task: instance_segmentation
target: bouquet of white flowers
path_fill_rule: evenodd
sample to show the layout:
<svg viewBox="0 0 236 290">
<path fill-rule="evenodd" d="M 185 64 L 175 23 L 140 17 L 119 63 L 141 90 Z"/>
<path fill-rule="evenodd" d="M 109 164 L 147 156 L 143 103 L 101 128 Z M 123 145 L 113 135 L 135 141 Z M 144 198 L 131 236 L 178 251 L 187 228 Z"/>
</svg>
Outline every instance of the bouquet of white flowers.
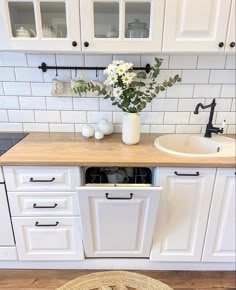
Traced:
<svg viewBox="0 0 236 290">
<path fill-rule="evenodd" d="M 154 99 L 159 92 L 163 91 L 167 88 L 173 86 L 177 82 L 181 82 L 181 80 L 178 74 L 161 83 L 158 83 L 157 78 L 160 72 L 160 68 L 162 61 L 161 59 L 155 58 L 155 64 L 151 68 L 150 73 L 142 72 L 134 73 L 133 68 L 133 64 L 122 61 L 114 61 L 105 69 L 104 73 L 107 77 L 103 84 L 96 84 L 93 82 L 87 82 L 81 79 L 74 82 L 73 91 L 77 94 L 81 95 L 82 93 L 86 93 L 90 91 L 95 92 L 96 90 L 99 95 L 104 95 L 105 100 L 106 99 L 110 98 L 113 105 L 117 105 L 123 112 L 136 113 L 142 111 L 146 106 L 149 103 Z"/>
</svg>

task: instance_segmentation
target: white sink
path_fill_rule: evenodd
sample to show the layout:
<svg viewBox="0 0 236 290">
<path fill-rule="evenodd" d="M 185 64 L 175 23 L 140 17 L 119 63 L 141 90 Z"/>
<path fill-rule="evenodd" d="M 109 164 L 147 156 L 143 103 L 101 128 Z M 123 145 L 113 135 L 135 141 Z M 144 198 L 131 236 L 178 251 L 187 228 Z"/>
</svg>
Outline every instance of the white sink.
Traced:
<svg viewBox="0 0 236 290">
<path fill-rule="evenodd" d="M 201 157 L 232 157 L 236 156 L 235 140 L 233 139 L 217 135 L 211 138 L 206 138 L 201 135 L 177 134 L 171 134 L 169 135 L 164 135 L 159 137 L 155 139 L 154 144 L 157 148 L 163 151 L 173 154 L 182 156 Z"/>
</svg>

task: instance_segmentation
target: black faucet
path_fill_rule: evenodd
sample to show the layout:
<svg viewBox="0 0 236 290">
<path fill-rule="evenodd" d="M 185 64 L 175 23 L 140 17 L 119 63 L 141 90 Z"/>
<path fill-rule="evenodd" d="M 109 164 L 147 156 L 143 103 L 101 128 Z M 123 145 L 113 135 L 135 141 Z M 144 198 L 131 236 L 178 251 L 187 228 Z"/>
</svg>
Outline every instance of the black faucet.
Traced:
<svg viewBox="0 0 236 290">
<path fill-rule="evenodd" d="M 211 104 L 205 106 L 201 103 L 197 104 L 197 105 L 194 111 L 194 114 L 198 114 L 199 112 L 199 108 L 205 109 L 210 108 L 211 108 L 209 119 L 204 136 L 204 137 L 208 137 L 208 138 L 212 137 L 212 133 L 217 133 L 215 134 L 222 133 L 223 133 L 224 130 L 222 126 L 222 128 L 214 127 L 212 124 L 213 117 L 214 113 L 214 110 L 216 105 L 215 98 L 214 98 Z"/>
</svg>

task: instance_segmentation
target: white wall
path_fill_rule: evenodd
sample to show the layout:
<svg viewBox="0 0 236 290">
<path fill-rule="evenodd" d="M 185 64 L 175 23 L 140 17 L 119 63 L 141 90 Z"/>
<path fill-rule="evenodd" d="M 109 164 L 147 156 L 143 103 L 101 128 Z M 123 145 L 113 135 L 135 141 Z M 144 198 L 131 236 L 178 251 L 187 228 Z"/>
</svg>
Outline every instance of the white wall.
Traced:
<svg viewBox="0 0 236 290">
<path fill-rule="evenodd" d="M 142 66 L 153 61 L 154 56 L 148 55 L 81 55 L 39 54 L 4 52 L 0 52 L 0 131 L 49 131 L 54 132 L 61 131 L 68 132 L 81 131 L 81 127 L 86 123 L 96 124 L 103 116 L 114 122 L 117 133 L 121 130 L 122 111 L 111 105 L 111 100 L 105 100 L 101 97 L 87 97 L 72 96 L 68 87 L 66 95 L 58 97 L 51 96 L 51 81 L 55 76 L 55 71 L 50 70 L 46 74 L 37 68 L 43 61 L 49 65 L 90 66 L 106 66 L 114 59 L 121 59 L 133 62 L 135 66 Z M 142 121 L 142 132 L 165 133 L 202 133 L 208 120 L 209 113 L 201 110 L 198 116 L 193 114 L 196 104 L 200 102 L 207 104 L 211 102 L 212 98 L 216 98 L 217 103 L 214 124 L 219 126 L 225 118 L 227 122 L 226 133 L 235 133 L 235 55 L 202 55 L 190 54 L 186 55 L 164 54 L 156 55 L 164 59 L 160 76 L 160 80 L 178 73 L 182 78 L 182 82 L 162 93 L 141 113 Z M 58 78 L 69 82 L 75 75 L 75 71 L 59 71 Z M 96 81 L 96 71 L 83 71 L 78 72 L 78 76 L 83 76 Z M 104 76 L 100 70 L 98 79 L 102 80 Z"/>
</svg>

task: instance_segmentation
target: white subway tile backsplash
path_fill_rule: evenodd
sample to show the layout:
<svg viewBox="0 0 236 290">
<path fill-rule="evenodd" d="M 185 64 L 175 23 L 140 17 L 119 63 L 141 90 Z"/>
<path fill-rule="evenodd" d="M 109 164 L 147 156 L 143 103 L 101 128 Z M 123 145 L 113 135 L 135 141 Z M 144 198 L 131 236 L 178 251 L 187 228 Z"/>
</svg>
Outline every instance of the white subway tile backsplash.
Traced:
<svg viewBox="0 0 236 290">
<path fill-rule="evenodd" d="M 161 69 L 168 69 L 169 65 L 169 54 L 162 54 L 160 55 L 156 54 L 154 55 L 141 55 L 141 67 L 145 67 L 148 64 L 152 65 L 155 64 L 155 58 L 163 59 L 162 60 L 162 62 Z"/>
<path fill-rule="evenodd" d="M 236 112 L 218 112 L 217 114 L 216 123 L 218 124 L 222 124 L 224 120 L 226 120 L 226 124 L 232 125 L 235 124 L 236 120 Z"/>
<path fill-rule="evenodd" d="M 158 97 L 152 101 L 152 111 L 159 111 L 163 112 L 168 111 L 177 111 L 178 105 L 178 99 L 170 99 L 164 98 L 166 99 L 159 99 Z"/>
<path fill-rule="evenodd" d="M 192 98 L 193 94 L 194 86 L 192 85 L 175 85 L 175 86 L 168 88 L 167 91 L 166 97 L 169 98 L 175 98 L 179 99 L 184 98 Z"/>
<path fill-rule="evenodd" d="M 19 67 L 17 66 L 23 67 L 27 66 L 27 62 L 26 55 L 25 53 L 17 52 L 0 52 L 0 66 L 4 66 L 11 67 L 9 66 L 15 67 Z"/>
<path fill-rule="evenodd" d="M 8 122 L 8 115 L 6 110 L 0 110 L 0 122 Z"/>
<path fill-rule="evenodd" d="M 182 78 L 182 83 L 178 83 L 166 91 L 159 93 L 155 99 L 141 113 L 141 131 L 147 133 L 195 133 L 204 132 L 209 116 L 209 109 L 204 110 L 200 109 L 198 115 L 193 114 L 195 106 L 200 102 L 206 105 L 216 98 L 216 113 L 212 124 L 218 126 L 225 117 L 228 124 L 225 129 L 229 133 L 235 132 L 235 56 L 231 54 L 227 55 L 214 54 L 176 54 L 160 53 L 156 55 L 152 54 L 122 54 L 118 55 L 104 54 L 59 54 L 0 52 L 0 131 L 33 131 L 38 132 L 42 131 L 51 132 L 80 132 L 82 128 L 87 122 L 96 128 L 98 121 L 105 117 L 114 123 L 116 132 L 121 132 L 123 112 L 117 106 L 113 106 L 110 99 L 106 100 L 100 95 L 89 93 L 81 97 L 71 92 L 70 81 L 75 78 L 75 70 L 58 70 L 58 79 L 64 81 L 64 91 L 62 96 L 51 96 L 52 79 L 56 78 L 56 70 L 48 70 L 45 74 L 37 68 L 43 61 L 49 65 L 70 66 L 106 66 L 111 63 L 113 59 L 122 59 L 129 62 L 133 62 L 135 66 L 144 66 L 148 63 L 153 64 L 155 57 L 164 58 L 158 80 L 159 83 L 177 74 Z M 100 70 L 96 76 L 96 70 L 78 71 L 77 77 L 82 77 L 88 80 L 97 80 L 104 81 L 106 76 Z"/>
<path fill-rule="evenodd" d="M 187 124 L 189 125 L 177 125 L 176 128 L 176 133 L 179 134 L 183 133 L 183 134 L 187 133 L 188 134 L 200 134 L 201 132 L 201 125 L 191 125 Z"/>
<path fill-rule="evenodd" d="M 112 61 L 112 55 L 105 55 L 107 54 L 101 55 L 93 54 L 89 54 L 84 56 L 85 58 L 85 66 L 90 67 L 95 67 L 93 66 L 101 67 L 105 67 L 109 65 Z"/>
<path fill-rule="evenodd" d="M 50 110 L 72 110 L 73 108 L 72 98 L 68 97 L 57 97 L 53 96 L 55 97 L 46 97 L 46 101 L 47 109 Z"/>
<path fill-rule="evenodd" d="M 86 112 L 84 111 L 62 111 L 61 113 L 62 123 L 86 123 Z"/>
<path fill-rule="evenodd" d="M 51 96 L 51 91 L 52 87 L 51 83 L 31 83 L 32 95 L 33 96 Z"/>
<path fill-rule="evenodd" d="M 212 83 L 232 84 L 236 83 L 235 82 L 235 71 L 233 70 L 211 70 L 210 78 L 209 82 Z"/>
<path fill-rule="evenodd" d="M 80 98 L 73 98 L 73 102 L 74 110 L 82 110 L 95 111 L 99 111 L 99 98 L 82 98 L 78 97 Z"/>
<path fill-rule="evenodd" d="M 36 68 L 41 65 L 42 61 L 43 62 L 50 66 L 55 66 L 56 64 L 56 59 L 55 54 L 45 54 L 31 53 L 27 53 L 28 66 L 31 67 L 36 67 Z"/>
<path fill-rule="evenodd" d="M 227 55 L 226 65 L 225 68 L 228 69 L 236 69 L 236 58 L 235 54 L 231 55 Z"/>
<path fill-rule="evenodd" d="M 88 111 L 87 114 L 87 122 L 90 123 L 94 123 L 96 124 L 101 120 L 105 118 L 110 121 L 112 121 L 112 112 L 100 112 Z"/>
<path fill-rule="evenodd" d="M 14 69 L 10 67 L 0 67 L 0 81 L 15 81 L 15 76 Z"/>
<path fill-rule="evenodd" d="M 151 128 L 150 133 L 175 133 L 176 131 L 176 126 L 174 125 L 165 125 L 161 124 L 163 125 L 151 125 Z"/>
<path fill-rule="evenodd" d="M 47 110 L 49 111 L 41 110 L 36 110 L 35 113 L 35 118 L 36 122 L 47 123 L 60 123 L 61 121 L 61 116 L 60 111 L 53 111 Z"/>
<path fill-rule="evenodd" d="M 197 65 L 197 60 L 198 56 L 196 55 L 170 55 L 169 68 L 170 69 L 196 69 Z"/>
<path fill-rule="evenodd" d="M 231 85 L 223 85 L 222 88 L 220 97 L 223 98 L 236 98 L 236 88 L 235 84 Z"/>
<path fill-rule="evenodd" d="M 236 125 L 229 125 L 228 127 L 227 134 L 236 134 Z"/>
<path fill-rule="evenodd" d="M 23 127 L 22 123 L 0 123 L 0 132 L 23 132 Z"/>
<path fill-rule="evenodd" d="M 49 132 L 49 125 L 46 123 L 24 123 L 23 126 L 24 132 Z"/>
<path fill-rule="evenodd" d="M 190 110 L 190 112 L 194 111 L 195 108 L 198 103 L 202 103 L 203 104 L 205 103 L 205 99 L 180 99 L 179 102 L 178 107 L 178 111 L 189 112 Z"/>
<path fill-rule="evenodd" d="M 17 96 L 0 96 L 0 109 L 18 109 L 19 107 L 19 101 Z"/>
<path fill-rule="evenodd" d="M 30 96 L 31 94 L 30 83 L 24 82 L 3 82 L 3 86 L 5 95 L 13 95 Z"/>
<path fill-rule="evenodd" d="M 193 97 L 196 98 L 208 98 L 212 99 L 214 98 L 218 98 L 220 97 L 221 89 L 221 85 L 211 85 L 207 84 L 209 85 L 195 85 Z"/>
<path fill-rule="evenodd" d="M 43 75 L 42 71 L 36 68 L 24 68 L 18 67 L 16 68 L 15 69 L 16 81 L 34 82 L 43 82 Z"/>
<path fill-rule="evenodd" d="M 9 122 L 35 122 L 34 111 L 32 110 L 9 110 L 8 113 L 9 118 Z"/>
<path fill-rule="evenodd" d="M 201 84 L 208 83 L 209 78 L 210 70 L 183 70 L 182 75 L 182 81 L 183 85 L 185 82 L 186 84 L 189 83 Z"/>
<path fill-rule="evenodd" d="M 46 109 L 46 104 L 45 97 L 32 97 L 26 96 L 28 97 L 19 97 L 20 108 L 23 109 Z"/>
<path fill-rule="evenodd" d="M 49 128 L 50 132 L 74 132 L 74 124 L 49 124 Z"/>
<path fill-rule="evenodd" d="M 164 124 L 188 124 L 189 122 L 190 112 L 165 112 L 164 119 Z"/>
<path fill-rule="evenodd" d="M 209 55 L 199 55 L 198 64 L 198 69 L 224 69 L 226 60 L 226 56 L 224 55 L 211 55 L 207 54 Z"/>
</svg>

